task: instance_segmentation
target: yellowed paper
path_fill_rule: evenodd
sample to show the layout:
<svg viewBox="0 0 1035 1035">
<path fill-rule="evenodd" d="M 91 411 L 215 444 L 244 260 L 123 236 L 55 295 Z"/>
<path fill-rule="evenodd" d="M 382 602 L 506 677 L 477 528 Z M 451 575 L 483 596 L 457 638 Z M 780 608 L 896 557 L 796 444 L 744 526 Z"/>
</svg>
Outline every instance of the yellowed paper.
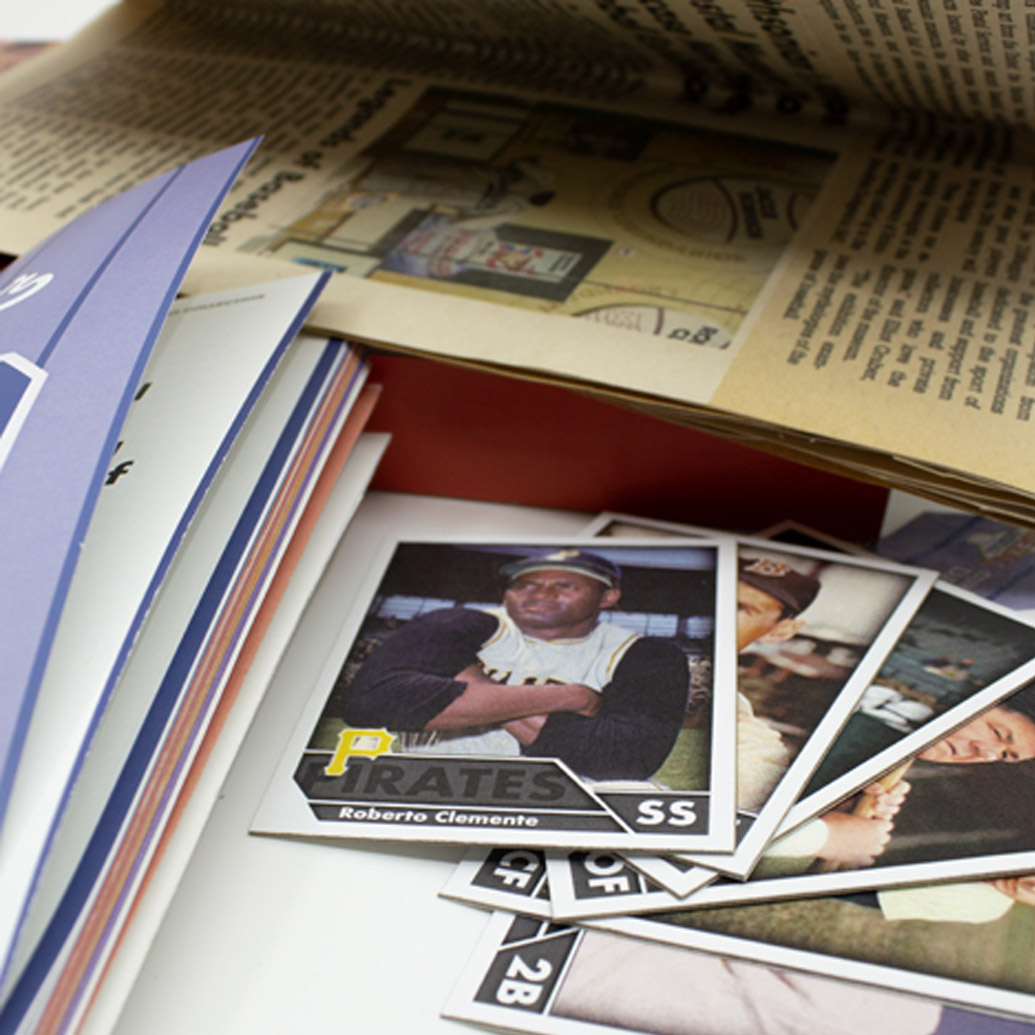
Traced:
<svg viewBox="0 0 1035 1035">
<path fill-rule="evenodd" d="M 211 22 L 175 16 L 147 0 L 132 0 L 114 9 L 79 40 L 6 75 L 0 86 L 0 198 L 6 251 L 22 252 L 62 222 L 146 176 L 244 136 L 265 133 L 265 143 L 216 220 L 185 283 L 188 291 L 214 290 L 295 272 L 299 263 L 338 270 L 312 318 L 317 327 L 389 347 L 577 387 L 824 466 L 1024 516 L 1035 482 L 1027 466 L 1035 372 L 1028 313 L 1035 295 L 1031 266 L 1035 202 L 1027 165 L 1006 163 L 995 139 L 964 131 L 891 145 L 823 123 L 772 115 L 756 137 L 722 111 L 661 100 L 658 48 L 645 47 L 646 10 L 612 23 L 593 6 L 593 49 L 622 98 L 591 103 L 571 94 L 533 95 L 414 75 L 371 59 L 362 67 L 335 58 L 328 42 L 303 36 L 285 53 L 263 28 L 276 9 L 258 8 L 251 32 L 213 38 Z M 768 14 L 715 9 L 704 21 L 718 57 L 730 61 L 742 36 L 766 43 L 755 55 L 792 64 L 799 46 L 801 83 L 883 101 L 926 98 L 1014 118 L 1031 113 L 1030 87 L 1016 79 L 1016 25 L 989 2 L 888 21 L 874 8 L 853 19 L 835 3 L 805 3 Z M 924 78 L 941 41 L 966 37 L 979 43 L 980 84 L 960 54 Z M 909 45 L 911 61 L 880 67 L 880 39 Z M 669 23 L 699 26 L 703 9 L 678 4 Z M 443 9 L 432 3 L 425 13 L 429 31 L 449 28 Z M 568 15 L 553 7 L 544 25 L 559 26 Z"/>
</svg>

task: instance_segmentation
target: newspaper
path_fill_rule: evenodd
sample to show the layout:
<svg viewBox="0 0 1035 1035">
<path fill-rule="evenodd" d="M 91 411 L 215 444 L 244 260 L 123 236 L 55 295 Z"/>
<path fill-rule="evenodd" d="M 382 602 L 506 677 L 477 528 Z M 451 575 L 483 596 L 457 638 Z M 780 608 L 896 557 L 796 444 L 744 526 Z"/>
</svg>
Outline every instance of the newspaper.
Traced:
<svg viewBox="0 0 1035 1035">
<path fill-rule="evenodd" d="M 55 226 L 146 175 L 247 135 L 265 133 L 265 144 L 214 223 L 186 289 L 213 290 L 271 278 L 297 262 L 339 270 L 312 319 L 319 328 L 393 348 L 576 387 L 800 459 L 1027 523 L 1035 476 L 1024 463 L 1035 401 L 1035 356 L 1028 347 L 1035 203 L 1026 158 L 1035 98 L 1020 63 L 1028 22 L 991 0 L 949 5 L 743 2 L 542 3 L 422 4 L 418 18 L 401 3 L 193 5 L 125 0 L 74 41 L 6 74 L 0 98 L 0 248 L 18 254 Z"/>
</svg>

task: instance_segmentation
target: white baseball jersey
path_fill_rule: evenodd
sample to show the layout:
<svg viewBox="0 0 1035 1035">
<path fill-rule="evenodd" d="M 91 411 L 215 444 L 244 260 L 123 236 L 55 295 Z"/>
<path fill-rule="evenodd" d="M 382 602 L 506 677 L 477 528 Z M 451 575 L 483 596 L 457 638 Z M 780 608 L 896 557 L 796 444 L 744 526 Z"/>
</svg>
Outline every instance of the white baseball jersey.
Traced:
<svg viewBox="0 0 1035 1035">
<path fill-rule="evenodd" d="M 630 646 L 639 638 L 638 634 L 614 624 L 598 623 L 589 635 L 578 639 L 540 640 L 522 633 L 502 606 L 483 609 L 500 621 L 499 630 L 478 650 L 478 657 L 489 678 L 506 685 L 582 684 L 598 692 L 611 681 L 615 669 Z M 441 731 L 431 737 L 420 735 L 420 743 L 407 743 L 407 750 L 451 754 L 514 756 L 521 754 L 519 742 L 506 729 L 490 728 L 480 732 L 460 731 Z"/>
</svg>

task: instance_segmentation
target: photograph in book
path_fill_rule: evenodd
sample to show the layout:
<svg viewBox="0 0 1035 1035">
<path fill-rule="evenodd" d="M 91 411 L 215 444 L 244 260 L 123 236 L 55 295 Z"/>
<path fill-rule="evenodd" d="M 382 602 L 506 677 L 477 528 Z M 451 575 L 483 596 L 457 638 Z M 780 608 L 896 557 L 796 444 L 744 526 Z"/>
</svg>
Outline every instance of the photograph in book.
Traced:
<svg viewBox="0 0 1035 1035">
<path fill-rule="evenodd" d="M 831 153 L 576 108 L 432 88 L 373 145 L 343 165 L 321 202 L 273 236 L 245 242 L 245 249 L 398 284 L 592 320 L 607 325 L 716 348 L 726 348 L 832 166 Z"/>
<path fill-rule="evenodd" d="M 733 626 L 735 559 L 731 540 L 551 543 L 391 542 L 348 620 L 255 821 L 253 832 L 517 845 L 670 848 L 700 845 L 703 850 L 729 851 L 733 844 L 734 776 Z M 680 734 L 699 697 L 712 700 L 709 717 L 691 745 Z"/>
<path fill-rule="evenodd" d="M 738 821 L 738 846 L 729 858 L 701 857 L 700 864 L 739 877 L 745 877 L 854 708 L 858 700 L 933 585 L 935 573 L 831 552 L 738 537 L 737 638 L 738 655 L 737 770 L 737 808 L 751 817 Z M 658 534 L 679 534 L 680 525 L 617 516 L 610 524 L 598 524 L 599 541 L 624 537 L 643 525 Z M 694 730 L 689 722 L 680 736 L 691 739 Z"/>
<path fill-rule="evenodd" d="M 595 921 L 587 927 L 565 927 L 534 917 L 496 913 L 445 1006 L 445 1016 L 518 1032 L 578 1035 L 633 1033 L 644 1035 L 780 1035 L 789 1031 L 818 1035 L 1026 1035 L 1035 1001 L 1014 975 L 1030 969 L 1030 954 L 1011 955 L 1000 946 L 993 958 L 942 964 L 966 936 L 960 929 L 942 945 L 928 932 L 925 940 L 903 929 L 902 942 L 912 942 L 912 950 L 879 943 L 864 963 L 822 950 L 808 951 L 680 925 L 710 913 L 671 913 L 661 918 L 625 918 Z M 816 942 L 823 942 L 832 924 L 823 907 L 842 905 L 824 899 L 817 903 L 786 903 L 818 912 L 811 919 Z M 765 906 L 720 912 L 746 914 Z M 843 905 L 862 913 L 865 907 Z"/>
</svg>

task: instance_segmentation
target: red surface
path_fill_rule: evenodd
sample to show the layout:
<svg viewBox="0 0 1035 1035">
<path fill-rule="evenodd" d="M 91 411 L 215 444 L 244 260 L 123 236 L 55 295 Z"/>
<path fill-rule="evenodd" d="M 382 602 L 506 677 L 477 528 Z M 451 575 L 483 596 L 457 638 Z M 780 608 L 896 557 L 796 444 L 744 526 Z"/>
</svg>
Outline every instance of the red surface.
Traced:
<svg viewBox="0 0 1035 1035">
<path fill-rule="evenodd" d="M 372 378 L 385 388 L 368 428 L 392 432 L 394 436 L 373 485 L 379 489 L 589 511 L 613 510 L 658 518 L 752 532 L 789 517 L 841 538 L 863 542 L 877 535 L 887 494 L 881 489 L 776 458 L 707 434 L 664 422 L 566 390 L 408 357 L 375 355 Z"/>
</svg>

